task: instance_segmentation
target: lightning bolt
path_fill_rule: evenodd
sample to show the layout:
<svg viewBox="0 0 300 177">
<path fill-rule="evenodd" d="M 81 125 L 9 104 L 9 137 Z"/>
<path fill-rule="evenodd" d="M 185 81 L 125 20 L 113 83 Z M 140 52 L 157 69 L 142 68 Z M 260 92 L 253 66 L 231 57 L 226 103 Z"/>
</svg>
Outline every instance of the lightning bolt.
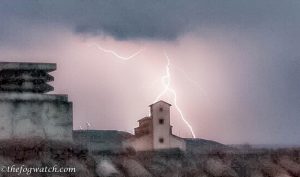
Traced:
<svg viewBox="0 0 300 177">
<path fill-rule="evenodd" d="M 106 49 L 97 44 L 95 44 L 96 47 L 103 52 L 108 53 L 122 60 L 126 60 L 124 61 L 132 59 L 141 53 L 144 49 L 145 48 L 141 48 L 141 49 L 126 57 L 120 55 L 114 51 L 112 50 Z"/>
<path fill-rule="evenodd" d="M 190 131 L 194 139 L 196 136 L 194 132 L 192 127 L 186 119 L 180 107 L 178 106 L 177 101 L 177 95 L 176 91 L 172 88 L 171 87 L 171 83 L 170 64 L 170 60 L 166 52 L 164 52 L 165 57 L 167 60 L 166 70 L 166 74 L 161 77 L 161 81 L 164 87 L 164 89 L 159 94 L 156 98 L 154 102 L 155 102 L 159 101 L 162 96 L 169 92 L 170 93 L 173 95 L 173 102 L 175 107 L 184 123 L 186 124 Z M 119 59 L 127 61 L 132 59 L 138 55 L 144 50 L 143 48 L 134 53 L 129 56 L 125 57 L 118 54 L 115 51 L 107 49 L 102 48 L 100 45 L 96 44 L 95 45 L 96 47 L 103 52 L 108 53 L 118 58 Z M 188 76 L 183 70 L 179 68 L 180 71 L 184 72 L 184 74 L 185 74 L 187 78 Z M 189 78 L 190 81 L 193 81 L 193 83 L 197 83 L 195 81 Z"/>
<path fill-rule="evenodd" d="M 169 92 L 173 95 L 173 102 L 176 109 L 180 115 L 181 118 L 185 124 L 186 124 L 190 131 L 194 139 L 196 136 L 194 132 L 192 127 L 186 119 L 180 107 L 178 106 L 177 101 L 177 95 L 176 91 L 172 88 L 171 87 L 171 82 L 170 65 L 170 59 L 167 54 L 168 53 L 164 52 L 165 57 L 167 60 L 166 70 L 166 74 L 161 77 L 161 81 L 164 88 L 159 94 L 156 98 L 154 102 L 156 102 L 160 100 L 162 96 Z"/>
</svg>

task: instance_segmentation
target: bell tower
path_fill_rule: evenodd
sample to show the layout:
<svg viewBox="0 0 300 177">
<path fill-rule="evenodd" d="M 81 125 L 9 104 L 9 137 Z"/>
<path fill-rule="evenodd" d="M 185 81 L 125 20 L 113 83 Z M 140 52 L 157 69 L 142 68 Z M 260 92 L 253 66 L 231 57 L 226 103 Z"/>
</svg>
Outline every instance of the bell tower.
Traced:
<svg viewBox="0 0 300 177">
<path fill-rule="evenodd" d="M 156 149 L 162 149 L 169 148 L 170 146 L 171 127 L 170 124 L 170 110 L 171 104 L 168 103 L 163 101 L 159 101 L 149 106 L 150 107 L 151 115 L 153 122 L 153 148 Z"/>
</svg>

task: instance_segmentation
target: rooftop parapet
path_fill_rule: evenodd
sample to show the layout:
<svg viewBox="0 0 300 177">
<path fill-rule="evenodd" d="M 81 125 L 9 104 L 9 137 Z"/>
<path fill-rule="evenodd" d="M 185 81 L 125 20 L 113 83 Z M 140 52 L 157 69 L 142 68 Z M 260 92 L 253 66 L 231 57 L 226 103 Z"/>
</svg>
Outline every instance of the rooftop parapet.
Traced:
<svg viewBox="0 0 300 177">
<path fill-rule="evenodd" d="M 57 70 L 56 69 L 56 64 L 52 63 L 30 63 L 8 62 L 0 62 L 0 92 L 14 92 L 41 93 L 45 93 L 54 90 L 54 88 L 46 83 L 51 81 L 55 78 L 47 73 Z"/>
<path fill-rule="evenodd" d="M 56 70 L 56 64 L 54 63 L 39 63 L 21 62 L 0 62 L 0 70 L 11 70 L 9 69 L 16 70 L 42 70 L 47 72 L 51 72 Z"/>
</svg>

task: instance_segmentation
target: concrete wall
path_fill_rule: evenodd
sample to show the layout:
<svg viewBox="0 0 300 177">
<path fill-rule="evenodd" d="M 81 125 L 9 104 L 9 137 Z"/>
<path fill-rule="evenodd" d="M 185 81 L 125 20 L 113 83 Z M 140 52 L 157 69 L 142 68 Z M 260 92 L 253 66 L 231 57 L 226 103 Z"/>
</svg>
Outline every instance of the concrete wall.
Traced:
<svg viewBox="0 0 300 177">
<path fill-rule="evenodd" d="M 153 145 L 154 149 L 161 149 L 170 148 L 170 105 L 164 102 L 160 101 L 156 103 L 155 102 L 152 106 L 151 104 L 151 113 L 153 120 Z M 159 123 L 159 119 L 163 119 L 165 123 L 161 124 Z M 158 139 L 163 138 L 163 142 L 158 141 L 160 140 Z M 162 108 L 162 111 L 159 109 Z"/>
<path fill-rule="evenodd" d="M 39 101 L 59 101 L 68 102 L 68 96 L 63 94 L 46 94 L 28 93 L 18 93 L 4 92 L 0 92 L 0 100 L 9 100 L 13 101 L 22 100 L 26 101 L 24 100 L 34 101 L 32 100 Z"/>
<path fill-rule="evenodd" d="M 26 138 L 36 136 L 49 139 L 61 140 L 65 140 L 72 141 L 72 131 L 73 127 L 72 114 L 72 103 L 67 101 L 66 102 L 67 97 L 57 95 L 55 100 L 55 96 L 48 96 L 50 95 L 43 96 L 43 94 L 31 94 L 34 96 L 23 99 L 19 99 L 22 97 L 14 97 L 15 95 L 9 98 L 9 94 L 6 94 L 2 99 L 0 94 L 0 139 L 4 139 L 16 137 L 17 138 Z"/>
</svg>

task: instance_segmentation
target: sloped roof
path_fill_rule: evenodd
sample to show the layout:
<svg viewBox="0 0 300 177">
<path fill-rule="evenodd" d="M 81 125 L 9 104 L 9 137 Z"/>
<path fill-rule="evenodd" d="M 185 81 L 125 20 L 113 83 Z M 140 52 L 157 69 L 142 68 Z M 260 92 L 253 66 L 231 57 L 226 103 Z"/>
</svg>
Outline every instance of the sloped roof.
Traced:
<svg viewBox="0 0 300 177">
<path fill-rule="evenodd" d="M 150 117 L 145 117 L 143 118 L 138 120 L 137 122 L 144 121 L 142 120 L 153 119 Z"/>
<path fill-rule="evenodd" d="M 171 104 L 165 101 L 161 100 L 160 100 L 156 102 L 148 106 L 150 106 L 150 107 L 155 104 L 162 102 L 169 105 L 169 106 L 173 106 Z"/>
</svg>

